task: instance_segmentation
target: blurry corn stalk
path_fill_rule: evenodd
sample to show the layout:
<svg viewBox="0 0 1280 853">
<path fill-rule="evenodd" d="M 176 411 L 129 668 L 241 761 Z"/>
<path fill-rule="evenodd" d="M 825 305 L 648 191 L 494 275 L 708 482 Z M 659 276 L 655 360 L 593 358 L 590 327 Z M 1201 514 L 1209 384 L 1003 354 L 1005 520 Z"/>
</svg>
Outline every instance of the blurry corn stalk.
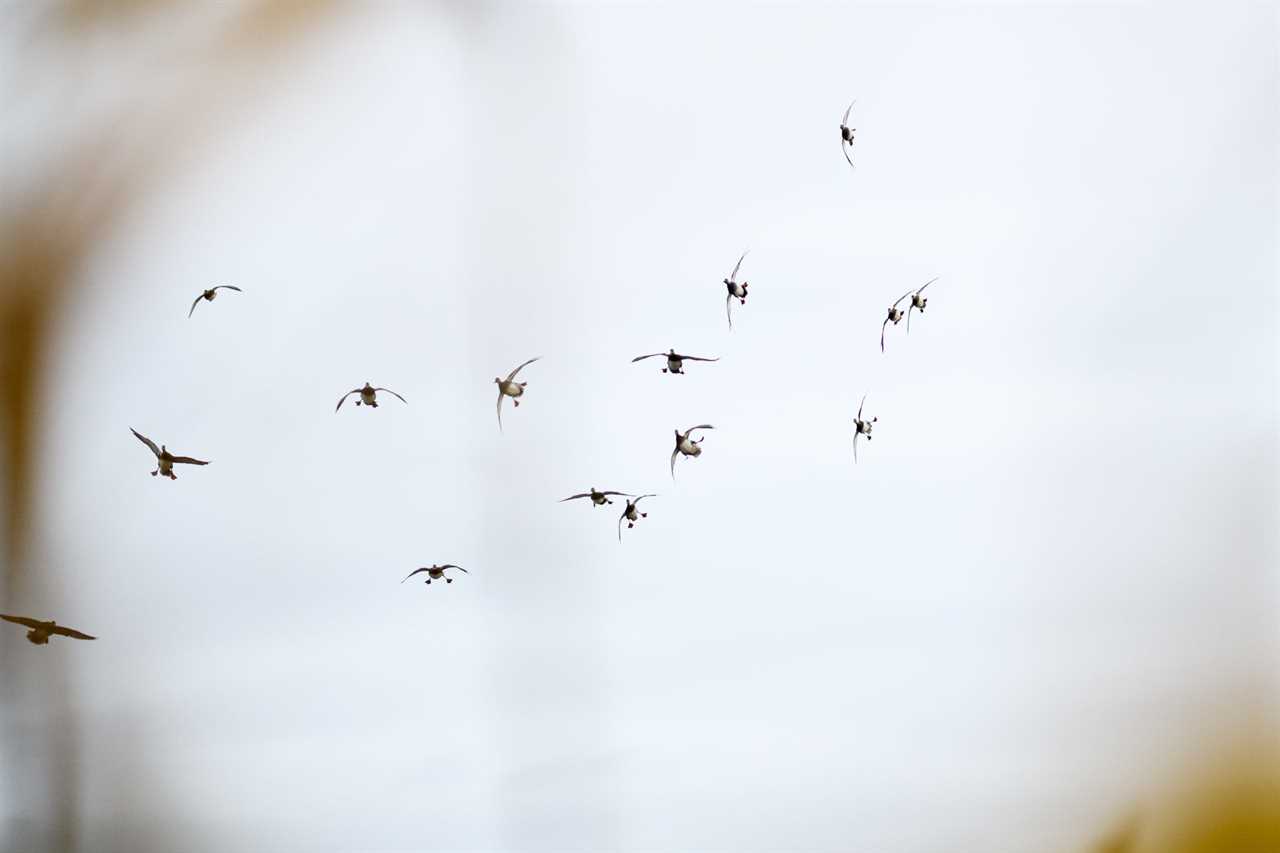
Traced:
<svg viewBox="0 0 1280 853">
<path fill-rule="evenodd" d="M 73 298 L 83 265 L 110 240 L 119 224 L 166 188 L 166 179 L 237 122 L 237 97 L 289 59 L 291 51 L 337 10 L 332 0 L 185 5 L 151 0 L 67 0 L 5 6 L 4 59 L 13 70 L 5 96 L 4 188 L 0 201 L 0 383 L 0 471 L 4 519 L 0 604 L 3 610 L 59 619 L 62 596 L 32 559 L 38 529 L 35 471 L 44 412 L 54 403 L 45 381 L 63 307 Z M 79 804 L 76 706 L 72 681 L 51 656 L 16 655 L 0 656 L 0 688 L 5 776 L 0 782 L 7 825 L 0 828 L 4 850 L 27 852 L 105 849 L 77 831 Z M 145 785 L 145 764 L 124 784 L 154 808 L 161 789 Z M 128 842 L 132 849 L 179 849 L 146 831 Z M 179 50 L 186 61 L 179 72 L 155 74 Z M 124 751 L 145 757 L 145 743 Z M 102 79 L 121 81 L 104 93 Z M 23 119 L 22 135 L 12 132 Z"/>
</svg>

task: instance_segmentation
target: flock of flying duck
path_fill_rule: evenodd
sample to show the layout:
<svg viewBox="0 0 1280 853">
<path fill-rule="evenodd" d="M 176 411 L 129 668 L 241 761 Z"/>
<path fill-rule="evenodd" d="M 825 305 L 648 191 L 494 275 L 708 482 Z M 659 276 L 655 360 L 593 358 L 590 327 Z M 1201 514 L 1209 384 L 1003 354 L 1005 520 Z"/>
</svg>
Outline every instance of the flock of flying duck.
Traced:
<svg viewBox="0 0 1280 853">
<path fill-rule="evenodd" d="M 592 487 L 589 491 L 563 498 L 561 502 L 589 499 L 593 507 L 612 505 L 611 497 L 626 497 L 626 505 L 617 522 L 618 539 L 621 543 L 623 522 L 629 529 L 648 514 L 639 510 L 639 502 L 657 494 L 636 495 L 617 491 L 600 491 Z M 917 310 L 923 313 L 929 300 L 922 293 L 938 278 L 934 278 L 917 289 L 909 290 L 891 304 L 881 328 L 880 347 L 884 353 L 886 331 L 890 325 L 897 326 L 905 317 L 909 334 L 911 313 Z M 47 644 L 53 635 L 89 640 L 97 638 L 50 621 L 0 614 L 0 619 L 28 627 L 27 640 L 36 645 Z M 209 461 L 171 454 L 165 445 L 160 445 L 131 428 L 131 432 L 155 455 L 156 467 L 150 474 L 177 480 L 174 464 L 207 465 Z M 541 358 L 534 357 L 518 365 L 505 378 L 495 377 L 498 392 L 496 407 L 498 426 L 502 431 L 502 408 L 505 398 L 511 398 L 513 406 L 518 407 L 528 383 L 515 381 L 520 371 Z M 701 455 L 703 438 L 693 438 L 695 431 L 714 429 L 711 424 L 698 424 L 683 431 L 675 430 L 675 443 L 670 458 L 670 472 L 674 481 L 676 460 L 681 456 L 696 458 Z M 728 324 L 732 330 L 732 306 L 735 299 L 742 305 L 746 304 L 749 283 L 736 280 L 746 255 L 745 250 L 723 283 L 727 291 L 725 305 Z M 720 359 L 682 354 L 671 348 L 668 352 L 650 353 L 633 358 L 632 363 L 655 357 L 666 359 L 662 373 L 684 375 L 684 362 L 715 362 Z M 358 395 L 354 406 L 378 407 L 378 392 L 385 392 L 408 404 L 403 396 L 389 388 L 372 386 L 368 381 L 363 386 L 344 393 L 335 407 L 335 414 L 351 396 Z M 449 569 L 467 573 L 466 569 L 454 564 L 437 564 L 412 570 L 400 583 L 425 572 L 427 585 L 435 580 L 454 581 L 444 573 Z M 869 442 L 876 416 L 863 420 L 864 393 L 854 420 L 853 453 L 856 463 L 858 438 L 863 435 Z M 851 152 L 855 129 L 847 126 L 856 98 L 846 110 L 840 125 L 842 152 L 852 168 Z M 193 302 L 188 315 L 190 319 L 201 301 L 213 302 L 219 289 L 244 292 L 235 285 L 219 285 L 202 291 Z M 910 302 L 905 312 L 899 307 L 909 296 Z"/>
</svg>

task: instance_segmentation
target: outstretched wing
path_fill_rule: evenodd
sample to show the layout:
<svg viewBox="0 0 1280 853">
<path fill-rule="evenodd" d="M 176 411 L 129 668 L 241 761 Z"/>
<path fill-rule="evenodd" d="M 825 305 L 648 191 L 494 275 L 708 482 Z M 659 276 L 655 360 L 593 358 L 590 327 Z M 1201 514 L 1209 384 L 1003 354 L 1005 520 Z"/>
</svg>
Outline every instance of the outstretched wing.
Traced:
<svg viewBox="0 0 1280 853">
<path fill-rule="evenodd" d="M 856 97 L 850 104 L 847 108 L 842 119 L 842 125 L 847 125 L 850 113 L 853 107 L 856 102 Z"/>
<path fill-rule="evenodd" d="M 203 292 L 193 302 L 190 310 L 189 311 L 189 318 L 193 315 L 194 309 L 201 300 L 205 298 Z"/>
<path fill-rule="evenodd" d="M 31 628 L 44 628 L 48 624 L 26 617 L 7 615 L 0 614 L 0 618 L 10 622 L 25 626 Z"/>
<path fill-rule="evenodd" d="M 355 389 L 348 392 L 341 397 L 335 409 L 335 413 L 339 410 L 347 398 L 353 394 L 359 393 L 362 389 Z"/>
<path fill-rule="evenodd" d="M 857 462 L 857 442 L 859 434 L 855 429 L 855 434 L 853 438 L 853 451 L 855 462 Z"/>
<path fill-rule="evenodd" d="M 47 629 L 50 634 L 56 634 L 83 640 L 93 640 L 97 638 L 79 631 L 61 626 L 54 625 Z"/>
<path fill-rule="evenodd" d="M 742 262 L 749 250 L 747 250 L 741 255 L 732 272 L 729 278 L 730 282 L 736 281 L 736 277 L 739 271 Z"/>
<path fill-rule="evenodd" d="M 618 541 L 621 542 L 621 529 L 622 523 L 626 516 L 626 511 L 625 509 L 619 517 L 617 524 L 617 531 Z"/>
<path fill-rule="evenodd" d="M 880 338 L 880 346 L 882 353 L 884 352 L 885 330 L 889 321 L 887 317 L 882 324 L 882 330 Z"/>
<path fill-rule="evenodd" d="M 238 292 L 243 292 L 241 288 L 237 286 L 229 285 L 220 285 L 213 288 L 213 290 L 222 289 L 229 289 L 234 290 Z"/>
<path fill-rule="evenodd" d="M 400 395 L 396 392 L 388 388 L 379 387 L 374 389 L 377 391 L 385 391 L 395 396 L 403 402 L 407 404 L 407 400 Z"/>
<path fill-rule="evenodd" d="M 857 415 L 857 419 L 861 421 L 861 417 L 865 400 L 866 394 L 864 394 L 860 402 L 860 403 Z"/>
<path fill-rule="evenodd" d="M 713 425 L 707 424 L 703 424 L 694 426 L 685 431 L 685 436 L 690 436 L 693 431 L 700 429 L 714 429 Z"/>
<path fill-rule="evenodd" d="M 719 357 L 714 358 L 698 357 L 683 355 L 678 355 L 677 358 L 681 360 L 688 360 L 704 362 L 714 362 L 719 360 Z"/>
<path fill-rule="evenodd" d="M 911 317 L 914 309 L 914 299 L 908 309 L 907 315 L 906 330 L 909 335 Z"/>
<path fill-rule="evenodd" d="M 421 567 L 423 568 L 418 568 L 413 571 L 402 580 L 402 584 L 403 583 L 414 576 L 420 573 L 427 572 L 431 569 L 428 567 Z"/>
<path fill-rule="evenodd" d="M 659 356 L 665 356 L 669 354 L 665 353 L 655 353 L 646 355 L 638 356 L 632 359 L 632 363 L 652 357 Z"/>
<path fill-rule="evenodd" d="M 465 573 L 469 573 L 467 570 L 459 566 L 452 564 L 446 564 L 439 567 L 442 571 L 451 568 L 456 569 Z"/>
<path fill-rule="evenodd" d="M 726 298 L 726 314 L 728 321 L 729 328 L 732 329 L 731 307 L 733 298 L 732 293 L 729 293 Z"/>
<path fill-rule="evenodd" d="M 179 463 L 201 465 L 205 465 L 210 464 L 206 461 L 202 461 L 194 458 L 183 456 L 176 456 L 172 457 L 172 462 Z"/>
<path fill-rule="evenodd" d="M 670 466 L 672 479 L 674 480 L 674 465 L 679 454 L 679 444 L 678 441 L 675 448 L 672 452 L 670 460 Z"/>
<path fill-rule="evenodd" d="M 496 406 L 497 418 L 500 428 L 500 433 L 502 430 L 502 425 L 501 414 L 503 401 L 505 396 L 500 388 L 499 388 Z"/>
<path fill-rule="evenodd" d="M 592 496 L 589 492 L 587 493 L 576 494 L 563 499 L 559 502 L 564 502 L 576 499 L 584 498 Z"/>
<path fill-rule="evenodd" d="M 599 493 L 606 496 L 621 496 L 630 497 L 632 493 L 624 493 L 617 491 L 604 491 Z"/>
<path fill-rule="evenodd" d="M 160 450 L 155 443 L 132 428 L 130 428 L 132 433 L 141 441 L 148 446 L 151 451 L 158 457 L 160 454 Z"/>
<path fill-rule="evenodd" d="M 637 497 L 631 503 L 634 505 L 639 503 L 639 501 L 645 498 L 650 497 L 659 496 L 656 494 L 645 494 Z"/>
<path fill-rule="evenodd" d="M 913 290 L 909 290 L 893 302 L 892 306 L 896 308 L 901 301 L 914 292 Z"/>
<path fill-rule="evenodd" d="M 916 292 L 917 295 L 922 293 L 928 286 L 937 281 L 939 277 L 935 277 L 919 288 Z"/>
<path fill-rule="evenodd" d="M 856 168 L 852 162 L 849 152 L 851 146 L 842 140 L 841 144 L 842 146 L 842 151 L 848 163 L 851 167 Z"/>
<path fill-rule="evenodd" d="M 539 356 L 530 359 L 520 365 L 510 372 L 510 374 L 506 377 L 508 382 L 512 381 L 519 371 L 529 364 L 530 364 L 542 358 Z"/>
</svg>

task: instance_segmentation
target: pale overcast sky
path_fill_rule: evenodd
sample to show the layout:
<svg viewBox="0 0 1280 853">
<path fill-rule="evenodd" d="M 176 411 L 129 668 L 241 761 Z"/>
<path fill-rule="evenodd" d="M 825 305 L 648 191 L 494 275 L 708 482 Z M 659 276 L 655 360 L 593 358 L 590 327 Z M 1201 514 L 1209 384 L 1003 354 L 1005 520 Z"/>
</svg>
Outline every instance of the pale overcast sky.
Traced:
<svg viewBox="0 0 1280 853">
<path fill-rule="evenodd" d="M 424 851 L 428 850 L 1061 851 L 1085 846 L 1202 737 L 1276 697 L 1278 53 L 1274 5 L 747 8 L 736 5 L 461 7 L 385 3 L 344 11 L 216 108 L 229 118 L 85 267 L 52 364 L 39 500 L 42 588 L 3 607 L 75 625 L 101 639 L 33 647 L 10 625 L 0 643 L 31 684 L 53 662 L 66 660 L 81 748 L 81 850 Z M 148 38 L 122 27 L 91 39 L 102 76 L 7 91 L 10 174 L 40 175 L 40 150 L 73 130 L 48 118 L 70 86 L 80 111 L 201 68 L 199 16 L 165 11 Z M 557 500 L 590 487 L 660 494 L 618 545 L 615 507 Z M 129 427 L 211 464 L 162 481 Z M 936 275 L 927 312 L 877 342 L 887 304 Z M 525 399 L 496 425 L 493 379 L 533 355 Z M 632 356 L 669 349 L 722 358 L 674 378 Z M 726 328 L 722 280 L 745 248 L 750 297 Z M 667 473 L 674 429 L 706 422 L 705 453 Z M 373 410 L 333 404 L 366 380 L 404 394 Z M 465 565 L 455 584 L 398 583 L 416 565 Z M 852 461 L 852 417 L 864 392 L 876 433 Z M 854 96 L 855 171 L 841 157 L 838 120 Z M 24 54 L 13 36 L 4 49 L 50 79 L 67 57 Z M 23 798 L 11 789 L 7 845 L 17 853 Z M 217 282 L 243 287 L 195 310 L 190 300 Z"/>
</svg>

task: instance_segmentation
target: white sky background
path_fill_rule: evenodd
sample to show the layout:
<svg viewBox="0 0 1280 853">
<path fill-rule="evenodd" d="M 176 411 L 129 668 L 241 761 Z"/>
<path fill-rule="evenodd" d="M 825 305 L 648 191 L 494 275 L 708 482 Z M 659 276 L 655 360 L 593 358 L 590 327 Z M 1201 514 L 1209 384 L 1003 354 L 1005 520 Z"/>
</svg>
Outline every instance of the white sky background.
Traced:
<svg viewBox="0 0 1280 853">
<path fill-rule="evenodd" d="M 86 850 L 132 849 L 133 827 L 165 825 L 185 850 L 1069 850 L 1089 841 L 1200 739 L 1276 696 L 1277 67 L 1275 8 L 1000 7 L 928 9 L 606 7 L 464 10 L 387 5 L 342 16 L 254 86 L 231 94 L 233 118 L 87 268 L 54 365 L 40 507 L 50 598 L 5 604 L 98 634 L 97 643 L 28 646 L 16 628 L 0 635 L 10 654 L 70 659 L 84 735 Z M 618 511 L 556 501 L 590 486 L 657 493 L 642 524 L 615 541 Z M 46 86 L 16 114 L 10 174 L 59 132 L 39 115 L 55 97 Z M 121 35 L 120 87 L 181 68 L 182 42 L 125 52 Z M 129 427 L 212 464 L 161 482 Z M 887 303 L 937 274 L 926 314 L 877 343 Z M 526 401 L 496 428 L 493 379 L 533 355 Z M 724 359 L 673 378 L 631 356 L 671 348 Z M 746 247 L 751 296 L 726 329 L 722 280 Z M 666 471 L 674 428 L 711 422 L 703 456 Z M 369 379 L 409 398 L 332 413 L 339 394 Z M 472 571 L 450 586 L 397 583 L 414 566 L 455 561 Z M 853 465 L 850 422 L 863 392 L 879 425 Z M 855 95 L 856 172 L 840 156 L 838 119 Z M 244 287 L 195 310 L 190 299 L 215 282 Z M 84 86 L 111 95 L 109 71 Z"/>
</svg>

